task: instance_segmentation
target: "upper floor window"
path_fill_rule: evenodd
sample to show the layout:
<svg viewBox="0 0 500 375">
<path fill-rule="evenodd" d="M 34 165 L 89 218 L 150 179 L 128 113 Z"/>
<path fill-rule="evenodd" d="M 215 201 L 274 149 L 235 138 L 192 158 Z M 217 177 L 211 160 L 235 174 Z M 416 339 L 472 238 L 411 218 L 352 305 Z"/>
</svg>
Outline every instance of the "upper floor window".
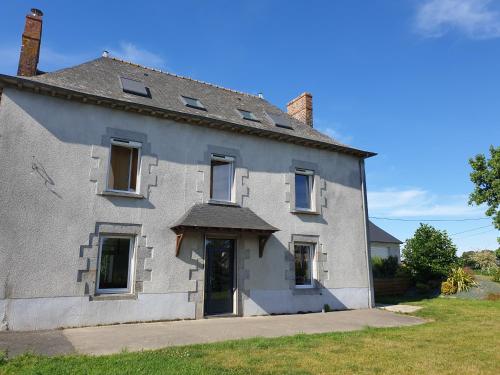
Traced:
<svg viewBox="0 0 500 375">
<path fill-rule="evenodd" d="M 97 293 L 127 293 L 131 291 L 132 277 L 132 263 L 134 248 L 134 237 L 107 236 L 101 237 L 99 255 L 99 266 L 97 282 Z"/>
<path fill-rule="evenodd" d="M 314 172 L 310 170 L 301 169 L 297 168 L 295 172 L 295 209 L 302 210 L 313 211 L 313 192 L 314 176 Z"/>
<path fill-rule="evenodd" d="M 294 246 L 295 272 L 295 284 L 297 288 L 309 288 L 314 287 L 314 271 L 315 273 L 314 260 L 315 256 L 314 251 L 314 244 L 308 243 L 295 243 Z"/>
<path fill-rule="evenodd" d="M 114 191 L 138 193 L 139 189 L 140 157 L 140 153 L 141 143 L 113 138 L 111 139 L 110 156 L 110 161 L 108 173 L 108 189 Z"/>
<path fill-rule="evenodd" d="M 185 96 L 181 96 L 182 101 L 184 102 L 185 106 L 193 108 L 202 110 L 206 110 L 205 106 L 202 103 L 199 99 L 189 97 Z"/>
<path fill-rule="evenodd" d="M 151 94 L 149 88 L 144 85 L 145 84 L 140 81 L 134 80 L 129 78 L 121 77 L 120 78 L 121 83 L 123 91 L 123 92 L 135 95 L 147 97 L 151 97 Z"/>
<path fill-rule="evenodd" d="M 234 166 L 234 158 L 222 155 L 212 154 L 211 159 L 210 189 L 210 198 L 214 200 L 225 201 L 232 202 L 233 194 Z"/>
<path fill-rule="evenodd" d="M 259 120 L 252 112 L 240 109 L 238 109 L 238 110 L 240 114 L 243 119 L 257 122 L 261 122 Z"/>
</svg>

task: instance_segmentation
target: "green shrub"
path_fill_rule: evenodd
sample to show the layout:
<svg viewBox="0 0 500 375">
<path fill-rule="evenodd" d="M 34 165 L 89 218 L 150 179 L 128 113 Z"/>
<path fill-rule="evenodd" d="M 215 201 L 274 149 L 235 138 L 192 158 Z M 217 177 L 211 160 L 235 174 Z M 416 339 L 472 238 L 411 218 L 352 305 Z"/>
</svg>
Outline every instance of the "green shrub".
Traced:
<svg viewBox="0 0 500 375">
<path fill-rule="evenodd" d="M 482 251 L 477 251 L 470 255 L 470 257 L 474 264 L 473 268 L 478 269 L 484 272 L 488 272 L 492 268 L 497 268 L 496 260 L 496 256 L 494 252 L 490 250 L 480 250 Z"/>
<path fill-rule="evenodd" d="M 8 352 L 6 350 L 4 351 L 5 350 L 0 350 L 0 365 L 6 364 L 7 362 L 8 356 Z"/>
<path fill-rule="evenodd" d="M 373 276 L 377 278 L 390 278 L 395 277 L 397 272 L 400 267 L 398 260 L 398 258 L 393 256 L 389 256 L 388 258 L 374 257 L 372 259 L 372 266 Z"/>
<path fill-rule="evenodd" d="M 418 282 L 426 282 L 429 280 L 442 280 L 449 274 L 451 269 L 457 263 L 456 247 L 446 232 L 447 231 L 441 231 L 427 224 L 420 224 L 413 237 L 406 241 L 403 250 L 403 255 L 405 262 L 413 277 Z"/>
<path fill-rule="evenodd" d="M 450 284 L 452 289 L 456 288 L 456 292 L 467 291 L 472 287 L 478 286 L 474 279 L 473 275 L 465 271 L 462 267 L 458 267 L 452 269 L 446 282 Z"/>
<path fill-rule="evenodd" d="M 449 295 L 454 294 L 457 292 L 457 288 L 451 283 L 448 281 L 443 281 L 441 285 L 441 293 L 445 295 Z"/>
<path fill-rule="evenodd" d="M 492 279 L 495 283 L 496 282 L 500 283 L 500 268 L 497 268 L 496 272 L 492 275 Z"/>
<path fill-rule="evenodd" d="M 415 286 L 416 289 L 419 294 L 425 294 L 429 293 L 431 289 L 429 285 L 426 283 L 421 282 L 417 282 Z"/>
</svg>

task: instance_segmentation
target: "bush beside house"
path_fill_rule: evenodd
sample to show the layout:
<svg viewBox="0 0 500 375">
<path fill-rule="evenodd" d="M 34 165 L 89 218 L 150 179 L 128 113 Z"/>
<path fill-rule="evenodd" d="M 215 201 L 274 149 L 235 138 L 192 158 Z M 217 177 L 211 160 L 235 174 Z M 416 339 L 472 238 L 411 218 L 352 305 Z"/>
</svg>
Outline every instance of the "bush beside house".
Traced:
<svg viewBox="0 0 500 375">
<path fill-rule="evenodd" d="M 456 251 L 456 247 L 448 235 L 446 231 L 441 231 L 427 224 L 420 224 L 413 237 L 407 240 L 404 245 L 403 252 L 404 262 L 414 280 L 418 283 L 429 283 L 429 281 L 440 281 L 446 278 L 457 261 Z"/>
</svg>

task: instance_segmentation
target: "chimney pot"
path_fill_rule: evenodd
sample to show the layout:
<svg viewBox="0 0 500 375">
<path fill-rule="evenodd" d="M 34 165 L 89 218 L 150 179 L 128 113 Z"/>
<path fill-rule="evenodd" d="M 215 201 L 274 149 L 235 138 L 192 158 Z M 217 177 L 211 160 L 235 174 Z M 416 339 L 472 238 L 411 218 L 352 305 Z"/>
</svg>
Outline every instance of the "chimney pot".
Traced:
<svg viewBox="0 0 500 375">
<path fill-rule="evenodd" d="M 22 37 L 22 43 L 17 74 L 20 76 L 26 76 L 28 77 L 37 75 L 42 32 L 42 20 L 43 12 L 37 9 L 33 8 L 27 16 L 26 14 L 25 27 Z"/>
<path fill-rule="evenodd" d="M 32 16 L 42 17 L 43 16 L 43 12 L 41 10 L 34 8 L 31 9 Z"/>
<path fill-rule="evenodd" d="M 287 105 L 287 110 L 288 114 L 303 123 L 313 127 L 313 117 L 312 98 L 312 94 L 305 92 L 300 95 L 294 99 L 290 101 Z"/>
</svg>

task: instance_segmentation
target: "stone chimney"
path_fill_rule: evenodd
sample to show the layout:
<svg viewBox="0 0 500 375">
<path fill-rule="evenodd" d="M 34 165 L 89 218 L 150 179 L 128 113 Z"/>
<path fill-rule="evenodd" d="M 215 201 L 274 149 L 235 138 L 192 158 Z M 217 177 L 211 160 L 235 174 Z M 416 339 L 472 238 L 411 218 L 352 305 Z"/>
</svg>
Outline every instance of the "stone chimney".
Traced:
<svg viewBox="0 0 500 375">
<path fill-rule="evenodd" d="M 42 29 L 42 20 L 43 12 L 37 9 L 31 9 L 31 12 L 26 16 L 26 20 L 24 32 L 22 36 L 22 45 L 20 55 L 17 76 L 35 76 L 37 73 L 37 68 L 40 52 Z"/>
<path fill-rule="evenodd" d="M 305 92 L 296 98 L 290 101 L 287 105 L 287 110 L 288 114 L 300 121 L 312 127 L 313 127 L 313 119 L 312 98 L 312 94 Z"/>
</svg>

